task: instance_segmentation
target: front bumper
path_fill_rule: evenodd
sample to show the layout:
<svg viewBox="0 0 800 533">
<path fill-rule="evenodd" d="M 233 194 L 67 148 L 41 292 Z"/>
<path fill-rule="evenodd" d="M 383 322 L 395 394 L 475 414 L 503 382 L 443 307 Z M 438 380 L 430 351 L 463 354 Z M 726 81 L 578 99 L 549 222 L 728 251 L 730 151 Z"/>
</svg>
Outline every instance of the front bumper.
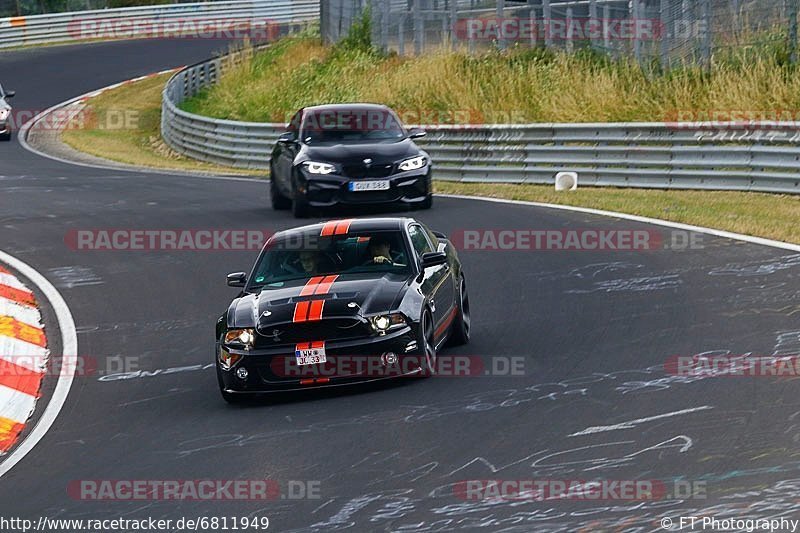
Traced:
<svg viewBox="0 0 800 533">
<path fill-rule="evenodd" d="M 305 191 L 304 195 L 307 203 L 313 207 L 330 207 L 341 204 L 352 205 L 402 203 L 411 206 L 422 203 L 431 192 L 431 167 L 427 166 L 419 170 L 403 172 L 383 177 L 354 178 L 338 175 L 312 175 L 303 170 L 299 170 L 301 177 L 300 182 Z M 351 181 L 387 180 L 390 184 L 389 189 L 377 191 L 350 191 L 348 185 Z"/>
<path fill-rule="evenodd" d="M 286 391 L 360 383 L 420 374 L 424 365 L 416 341 L 416 335 L 411 327 L 384 335 L 345 341 L 327 341 L 325 347 L 327 363 L 298 366 L 291 346 L 274 349 L 244 351 L 217 347 L 217 351 L 224 349 L 231 353 L 243 356 L 229 369 L 225 370 L 219 365 L 217 352 L 217 362 L 223 387 L 228 393 L 256 393 Z M 394 353 L 398 360 L 395 364 L 386 364 L 386 356 Z M 247 378 L 241 378 L 237 372 L 240 367 L 247 370 Z"/>
</svg>

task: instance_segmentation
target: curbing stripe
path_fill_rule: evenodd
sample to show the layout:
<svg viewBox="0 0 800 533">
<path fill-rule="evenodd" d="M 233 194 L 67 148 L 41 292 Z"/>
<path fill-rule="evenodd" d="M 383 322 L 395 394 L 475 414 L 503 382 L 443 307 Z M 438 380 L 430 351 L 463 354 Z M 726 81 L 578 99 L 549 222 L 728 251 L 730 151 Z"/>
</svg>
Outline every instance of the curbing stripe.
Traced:
<svg viewBox="0 0 800 533">
<path fill-rule="evenodd" d="M 46 336 L 41 321 L 41 315 L 36 305 L 35 297 L 25 284 L 7 270 L 0 267 L 0 454 L 4 454 L 12 447 L 23 430 L 26 422 L 33 414 L 46 367 L 48 355 Z"/>
</svg>

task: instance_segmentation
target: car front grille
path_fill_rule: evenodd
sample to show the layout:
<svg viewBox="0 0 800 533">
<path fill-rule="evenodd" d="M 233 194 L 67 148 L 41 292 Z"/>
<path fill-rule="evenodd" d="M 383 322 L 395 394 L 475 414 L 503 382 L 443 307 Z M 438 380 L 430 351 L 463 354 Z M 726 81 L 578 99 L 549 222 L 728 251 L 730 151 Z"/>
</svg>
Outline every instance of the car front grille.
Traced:
<svg viewBox="0 0 800 533">
<path fill-rule="evenodd" d="M 316 341 L 341 340 L 360 338 L 371 335 L 372 331 L 368 324 L 352 318 L 332 318 L 312 322 L 286 323 L 260 326 L 258 330 L 259 336 L 256 343 L 256 348 L 272 348 L 289 344 L 293 351 L 293 345 L 297 343 Z"/>
<path fill-rule="evenodd" d="M 392 175 L 394 164 L 373 164 L 369 166 L 362 163 L 358 164 L 346 165 L 343 166 L 343 172 L 346 177 L 355 178 L 375 178 L 386 177 Z"/>
</svg>

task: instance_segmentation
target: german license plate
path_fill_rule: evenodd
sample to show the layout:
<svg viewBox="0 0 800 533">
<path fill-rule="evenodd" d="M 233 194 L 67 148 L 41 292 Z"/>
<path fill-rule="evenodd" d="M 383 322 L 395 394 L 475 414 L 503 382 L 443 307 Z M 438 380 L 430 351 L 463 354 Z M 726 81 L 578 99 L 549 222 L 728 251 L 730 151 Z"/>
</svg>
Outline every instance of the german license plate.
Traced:
<svg viewBox="0 0 800 533">
<path fill-rule="evenodd" d="M 313 348 L 299 349 L 295 351 L 296 362 L 300 366 L 317 364 L 326 362 L 326 354 L 324 346 L 323 347 Z"/>
<path fill-rule="evenodd" d="M 349 182 L 349 190 L 354 192 L 367 191 L 377 191 L 390 189 L 390 184 L 389 180 L 368 180 L 364 181 L 355 181 Z"/>
</svg>

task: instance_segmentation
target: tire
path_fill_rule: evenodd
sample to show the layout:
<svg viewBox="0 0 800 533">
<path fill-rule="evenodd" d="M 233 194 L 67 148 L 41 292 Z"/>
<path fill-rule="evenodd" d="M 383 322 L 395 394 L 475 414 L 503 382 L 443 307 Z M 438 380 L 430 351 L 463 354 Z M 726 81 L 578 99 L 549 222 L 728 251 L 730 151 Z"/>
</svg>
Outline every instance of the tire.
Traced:
<svg viewBox="0 0 800 533">
<path fill-rule="evenodd" d="M 421 377 L 429 377 L 435 374 L 436 370 L 436 354 L 433 319 L 429 311 L 425 310 L 422 315 L 418 336 L 418 343 L 420 356 L 425 359 L 421 366 L 422 371 L 420 374 Z"/>
<path fill-rule="evenodd" d="M 309 207 L 307 203 L 303 200 L 298 198 L 296 192 L 291 201 L 291 205 L 292 213 L 294 217 L 299 219 L 308 217 L 310 213 Z"/>
<path fill-rule="evenodd" d="M 275 210 L 286 210 L 291 208 L 292 204 L 291 200 L 282 195 L 280 192 L 274 177 L 274 172 L 270 166 L 270 195 L 272 208 Z"/>
<path fill-rule="evenodd" d="M 0 136 L 0 141 L 10 141 L 12 136 L 10 131 L 8 133 L 1 135 Z"/>
<path fill-rule="evenodd" d="M 429 192 L 424 201 L 419 204 L 419 209 L 426 210 L 431 208 L 433 204 L 433 195 Z"/>
<path fill-rule="evenodd" d="M 470 313 L 469 300 L 464 275 L 460 276 L 458 293 L 459 301 L 457 314 L 451 327 L 449 344 L 453 346 L 463 345 L 469 343 L 470 335 L 471 320 Z"/>
</svg>

